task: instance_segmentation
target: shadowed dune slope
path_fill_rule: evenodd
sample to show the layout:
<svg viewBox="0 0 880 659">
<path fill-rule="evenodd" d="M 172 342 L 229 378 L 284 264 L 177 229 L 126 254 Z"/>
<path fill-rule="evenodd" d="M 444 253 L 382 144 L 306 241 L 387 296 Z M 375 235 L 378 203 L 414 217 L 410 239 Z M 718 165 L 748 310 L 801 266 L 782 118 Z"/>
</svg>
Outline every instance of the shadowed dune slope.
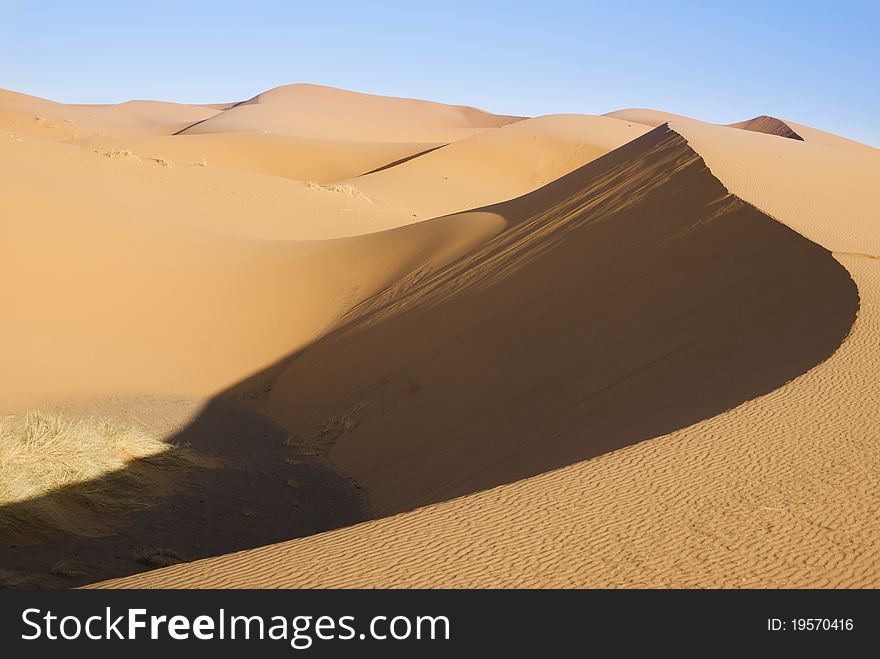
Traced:
<svg viewBox="0 0 880 659">
<path fill-rule="evenodd" d="M 728 194 L 679 135 L 663 126 L 528 196 L 457 217 L 473 222 L 489 214 L 503 217 L 512 227 L 435 277 L 362 306 L 352 323 L 296 356 L 275 382 L 267 407 L 269 414 L 297 436 L 336 441 L 329 455 L 343 470 L 365 486 L 378 515 L 390 514 L 531 476 L 686 426 L 770 391 L 828 357 L 845 337 L 859 304 L 856 289 L 845 270 L 827 252 Z"/>
<path fill-rule="evenodd" d="M 784 137 L 797 140 L 803 141 L 803 137 L 799 135 L 786 123 L 776 118 L 764 115 L 762 115 L 752 119 L 736 123 L 730 124 L 730 127 Z"/>
<path fill-rule="evenodd" d="M 862 257 L 841 256 L 860 288 L 863 303 L 850 336 L 830 359 L 772 393 L 677 432 L 539 476 L 406 513 L 315 536 L 205 560 L 103 584 L 98 587 L 241 587 L 415 587 L 794 588 L 877 588 L 880 584 L 880 523 L 878 517 L 880 454 L 876 439 L 880 410 L 878 333 L 880 329 L 880 262 Z"/>
<path fill-rule="evenodd" d="M 370 196 L 400 209 L 408 216 L 421 219 L 474 208 L 514 198 L 532 191 L 556 179 L 647 132 L 648 128 L 642 125 L 598 116 L 582 115 L 548 115 L 517 122 L 461 140 L 394 167 L 360 177 L 349 182 Z"/>
<path fill-rule="evenodd" d="M 98 150 L 127 149 L 140 156 L 187 163 L 206 161 L 209 165 L 300 180 L 326 182 L 355 177 L 383 166 L 439 146 L 434 143 L 377 142 L 330 140 L 258 133 L 218 133 L 168 136 L 140 136 L 109 138 L 95 138 L 76 140 L 75 145 Z"/>
<path fill-rule="evenodd" d="M 480 131 L 520 120 L 522 117 L 496 115 L 466 106 L 457 106 L 420 100 L 380 96 L 309 84 L 295 84 L 280 87 L 263 93 L 204 121 L 198 122 L 180 132 L 187 134 L 257 130 L 309 137 L 377 141 L 434 142 L 450 142 Z"/>
<path fill-rule="evenodd" d="M 870 509 L 880 494 L 870 476 L 880 465 L 872 433 L 877 424 L 876 385 L 880 274 L 873 258 L 838 256 L 859 284 L 866 304 L 838 352 L 858 306 L 858 294 L 846 270 L 825 251 L 725 192 L 679 136 L 662 128 L 554 183 L 553 195 L 534 194 L 493 209 L 519 215 L 511 229 L 411 293 L 363 310 L 346 334 L 356 350 L 333 356 L 343 334 L 332 335 L 293 361 L 277 383 L 269 409 L 301 431 L 330 406 L 308 415 L 313 400 L 302 381 L 347 359 L 356 374 L 336 389 L 331 402 L 379 403 L 337 444 L 333 457 L 374 480 L 389 461 L 412 465 L 433 459 L 434 471 L 459 478 L 440 489 L 430 468 L 417 472 L 429 488 L 407 478 L 369 484 L 370 495 L 386 508 L 399 496 L 427 497 L 492 481 L 503 462 L 508 476 L 554 460 L 611 448 L 606 438 L 626 444 L 620 427 L 637 434 L 682 422 L 682 404 L 708 415 L 717 404 L 743 404 L 679 430 L 532 478 L 346 529 L 100 584 L 105 587 L 283 587 L 768 586 L 877 585 L 878 524 Z M 410 428 L 395 439 L 406 449 L 382 455 L 385 417 Z M 364 366 L 374 365 L 368 346 L 393 362 L 374 380 L 357 382 Z M 409 316 L 407 339 L 393 330 Z M 556 406 L 576 408 L 556 423 Z M 571 186 L 555 208 L 550 204 L 564 186 Z M 433 419 L 412 431 L 411 418 Z M 535 350 L 543 360 L 519 360 Z M 480 460 L 489 448 L 496 464 Z M 470 323 L 455 314 L 467 309 Z"/>
</svg>

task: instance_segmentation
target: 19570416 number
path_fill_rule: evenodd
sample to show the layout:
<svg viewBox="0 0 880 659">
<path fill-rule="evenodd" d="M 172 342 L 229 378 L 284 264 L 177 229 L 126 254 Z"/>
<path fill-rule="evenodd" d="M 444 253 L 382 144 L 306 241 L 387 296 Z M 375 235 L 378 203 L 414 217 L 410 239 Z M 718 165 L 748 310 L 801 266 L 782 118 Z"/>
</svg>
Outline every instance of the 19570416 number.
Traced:
<svg viewBox="0 0 880 659">
<path fill-rule="evenodd" d="M 767 622 L 767 629 L 770 631 L 852 631 L 854 628 L 854 621 L 850 618 L 794 618 L 786 620 L 782 620 L 777 618 L 770 618 Z"/>
<path fill-rule="evenodd" d="M 853 629 L 854 624 L 852 619 L 802 618 L 791 619 L 792 629 L 798 631 L 827 631 L 838 630 L 849 631 Z"/>
</svg>

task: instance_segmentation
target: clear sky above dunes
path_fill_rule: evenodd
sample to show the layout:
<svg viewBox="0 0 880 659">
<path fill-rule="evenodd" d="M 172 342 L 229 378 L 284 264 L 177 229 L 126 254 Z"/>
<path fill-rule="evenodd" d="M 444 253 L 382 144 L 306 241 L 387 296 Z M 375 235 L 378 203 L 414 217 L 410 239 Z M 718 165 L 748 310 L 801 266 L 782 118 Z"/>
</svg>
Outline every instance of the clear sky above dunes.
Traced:
<svg viewBox="0 0 880 659">
<path fill-rule="evenodd" d="M 278 85 L 294 82 L 312 82 L 367 92 L 469 104 L 508 114 L 600 113 L 627 107 L 651 107 L 725 124 L 768 113 L 879 146 L 880 1 L 864 0 L 608 2 L 507 1 L 374 2 L 227 0 L 125 2 L 0 0 L 0 86 L 66 102 L 113 102 L 139 98 L 208 103 L 241 100 Z"/>
</svg>

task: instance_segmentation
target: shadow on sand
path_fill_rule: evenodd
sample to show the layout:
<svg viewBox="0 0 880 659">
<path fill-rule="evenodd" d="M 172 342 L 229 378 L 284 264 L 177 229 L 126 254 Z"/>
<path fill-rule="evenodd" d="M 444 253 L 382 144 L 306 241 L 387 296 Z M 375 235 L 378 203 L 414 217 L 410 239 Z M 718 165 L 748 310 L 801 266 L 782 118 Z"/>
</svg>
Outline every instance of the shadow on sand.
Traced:
<svg viewBox="0 0 880 659">
<path fill-rule="evenodd" d="M 290 445 L 283 430 L 266 418 L 228 402 L 218 400 L 209 402 L 193 421 L 167 440 L 171 443 L 190 447 L 198 457 L 209 458 L 213 467 L 166 470 L 157 474 L 154 467 L 136 460 L 127 469 L 153 470 L 154 477 L 166 481 L 167 493 L 156 498 L 154 506 L 120 515 L 102 515 L 83 509 L 81 514 L 86 535 L 61 535 L 45 538 L 7 538 L 0 540 L 0 586 L 45 587 L 72 586 L 139 572 L 158 565 L 142 565 L 144 551 L 167 550 L 174 556 L 190 560 L 249 548 L 357 523 L 370 516 L 366 499 L 352 482 L 334 469 L 324 457 L 308 454 Z M 6 505 L 2 512 L 27 515 L 28 507 L 78 499 L 78 494 L 107 484 L 91 481 L 57 490 L 40 501 Z"/>
</svg>

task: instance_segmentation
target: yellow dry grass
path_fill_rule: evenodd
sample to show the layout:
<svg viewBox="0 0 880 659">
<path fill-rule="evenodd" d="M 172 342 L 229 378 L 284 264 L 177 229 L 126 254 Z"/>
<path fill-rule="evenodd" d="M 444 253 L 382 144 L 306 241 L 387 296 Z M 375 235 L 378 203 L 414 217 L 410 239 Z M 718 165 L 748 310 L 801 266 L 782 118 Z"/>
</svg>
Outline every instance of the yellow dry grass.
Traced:
<svg viewBox="0 0 880 659">
<path fill-rule="evenodd" d="M 306 181 L 305 184 L 308 188 L 338 193 L 347 195 L 351 197 L 358 198 L 368 201 L 372 201 L 370 197 L 350 184 L 321 184 L 314 181 Z"/>
<path fill-rule="evenodd" d="M 11 416 L 0 420 L 0 535 L 64 532 L 84 533 L 77 521 L 83 510 L 111 514 L 147 507 L 157 494 L 156 469 L 192 466 L 192 456 L 185 448 L 162 441 L 139 427 L 99 418 L 72 419 L 36 411 L 21 417 Z"/>
</svg>

